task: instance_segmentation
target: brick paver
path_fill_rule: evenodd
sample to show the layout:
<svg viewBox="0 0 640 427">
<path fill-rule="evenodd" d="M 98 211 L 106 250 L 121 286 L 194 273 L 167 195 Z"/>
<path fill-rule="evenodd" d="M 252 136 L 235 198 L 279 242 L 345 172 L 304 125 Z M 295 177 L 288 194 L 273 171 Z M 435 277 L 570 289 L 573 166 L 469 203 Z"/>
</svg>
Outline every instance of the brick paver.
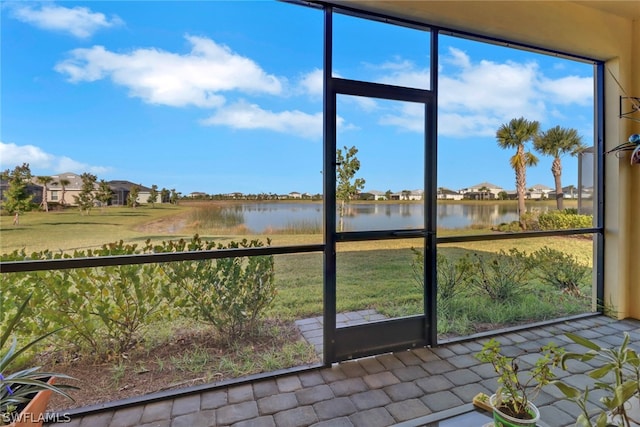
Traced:
<svg viewBox="0 0 640 427">
<path fill-rule="evenodd" d="M 47 427 L 171 427 L 196 426 L 271 427 L 388 426 L 466 404 L 479 392 L 491 394 L 497 386 L 495 373 L 491 365 L 477 361 L 475 355 L 489 338 L 461 342 L 434 348 L 424 348 L 350 361 L 325 368 L 206 391 L 120 409 L 74 416 L 70 423 L 48 424 Z M 562 335 L 566 332 L 573 332 L 593 340 L 603 346 L 620 343 L 623 331 L 631 334 L 633 347 L 638 348 L 640 337 L 640 321 L 617 321 L 603 317 L 595 317 L 506 334 L 496 337 L 503 345 L 503 350 L 515 355 L 530 351 L 522 356 L 522 368 L 535 362 L 537 348 L 551 340 L 566 348 L 581 351 L 580 347 Z M 572 427 L 579 410 L 572 403 L 561 399 L 562 395 L 555 386 L 547 386 L 536 401 L 542 415 L 542 420 L 551 427 Z M 580 388 L 594 381 L 584 374 L 592 365 L 575 361 L 567 371 L 557 371 L 567 383 Z M 343 322 L 353 324 L 375 316 L 376 312 L 364 311 L 340 317 Z M 321 322 L 316 318 L 296 322 L 302 331 L 321 331 Z M 600 395 L 593 394 L 594 402 Z"/>
</svg>

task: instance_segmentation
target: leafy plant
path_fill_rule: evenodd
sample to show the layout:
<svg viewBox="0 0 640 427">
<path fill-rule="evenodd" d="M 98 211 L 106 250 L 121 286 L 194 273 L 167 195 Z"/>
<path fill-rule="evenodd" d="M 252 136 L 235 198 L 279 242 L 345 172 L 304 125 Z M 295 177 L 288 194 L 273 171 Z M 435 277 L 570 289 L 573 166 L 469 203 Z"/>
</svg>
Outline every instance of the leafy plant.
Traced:
<svg viewBox="0 0 640 427">
<path fill-rule="evenodd" d="M 538 217 L 538 222 L 540 230 L 555 230 L 562 229 L 585 228 L 593 227 L 593 219 L 592 215 L 583 215 L 575 213 L 571 210 L 564 210 L 562 211 L 553 211 L 545 213 L 541 213 Z"/>
<path fill-rule="evenodd" d="M 473 269 L 476 273 L 472 278 L 472 282 L 479 290 L 487 295 L 491 300 L 499 302 L 511 302 L 521 293 L 525 290 L 526 279 L 529 278 L 532 267 L 525 252 L 513 248 L 506 252 L 503 250 L 488 259 L 475 254 L 475 261 L 473 264 Z"/>
<path fill-rule="evenodd" d="M 344 154 L 341 149 L 337 149 L 336 154 L 336 199 L 341 202 L 338 207 L 339 217 L 339 231 L 344 231 L 344 226 L 345 204 L 349 202 L 358 192 L 364 188 L 365 183 L 365 179 L 361 178 L 355 178 L 356 173 L 360 170 L 360 162 L 356 156 L 358 150 L 354 145 L 350 148 L 344 147 Z"/>
<path fill-rule="evenodd" d="M 545 246 L 531 254 L 530 257 L 536 268 L 533 271 L 535 276 L 544 282 L 549 284 L 570 295 L 577 296 L 581 296 L 580 286 L 591 274 L 590 270 L 579 262 L 575 256 Z"/>
<path fill-rule="evenodd" d="M 529 402 L 534 400 L 544 386 L 551 383 L 555 377 L 554 370 L 560 364 L 562 355 L 565 351 L 551 342 L 540 349 L 541 355 L 528 373 L 521 372 L 518 360 L 519 355 L 514 357 L 509 357 L 502 354 L 500 343 L 494 338 L 485 343 L 482 350 L 476 356 L 481 362 L 491 363 L 498 376 L 497 381 L 499 386 L 495 393 L 498 399 L 494 405 L 507 415 L 520 419 L 530 419 L 531 416 L 528 411 Z"/>
<path fill-rule="evenodd" d="M 567 352 L 562 357 L 562 368 L 566 369 L 568 360 L 576 360 L 587 363 L 595 368 L 586 373 L 590 377 L 595 380 L 592 390 L 587 386 L 584 390 L 580 390 L 560 380 L 553 382 L 567 398 L 579 406 L 581 413 L 577 419 L 576 424 L 585 427 L 605 427 L 611 425 L 626 427 L 632 426 L 631 421 L 640 425 L 640 420 L 633 420 L 627 410 L 626 403 L 635 396 L 640 399 L 640 359 L 636 351 L 629 347 L 630 336 L 626 332 L 622 343 L 618 348 L 603 348 L 590 340 L 572 333 L 566 333 L 567 337 L 587 350 L 583 352 Z M 589 396 L 589 392 L 594 390 L 602 390 L 606 394 L 599 399 L 604 406 L 598 415 L 591 417 L 587 405 Z"/>
<path fill-rule="evenodd" d="M 166 318 L 171 314 L 167 307 L 171 300 L 170 293 L 158 264 L 142 264 L 46 271 L 37 275 L 38 286 L 33 287 L 43 305 L 40 309 L 41 316 L 52 323 L 65 327 L 62 337 L 71 343 L 79 342 L 89 347 L 94 355 L 104 359 L 111 351 L 120 354 L 130 349 L 138 340 L 140 330 L 158 318 Z M 121 241 L 103 245 L 99 250 L 75 251 L 73 257 L 87 257 L 137 254 L 149 249 L 140 249 L 134 244 L 125 244 Z"/>
<path fill-rule="evenodd" d="M 176 297 L 176 304 L 189 318 L 199 319 L 214 326 L 223 335 L 230 339 L 252 332 L 256 329 L 258 319 L 263 312 L 273 301 L 276 295 L 276 288 L 274 284 L 274 256 L 252 256 L 250 257 L 232 257 L 210 260 L 166 263 L 161 267 L 171 283 L 175 284 L 180 290 Z M 172 243 L 172 250 L 178 251 L 191 250 L 233 249 L 261 247 L 265 245 L 260 240 L 229 242 L 226 246 L 209 241 L 202 241 L 197 235 L 189 242 L 182 240 Z M 267 238 L 267 246 L 271 242 Z"/>
<path fill-rule="evenodd" d="M 467 255 L 454 261 L 444 255 L 439 253 L 437 256 L 437 275 L 438 303 L 448 303 L 457 295 L 464 291 L 469 283 L 472 271 L 472 265 Z M 412 247 L 411 249 L 413 256 L 411 265 L 414 278 L 420 289 L 424 289 L 424 274 L 423 251 Z"/>
<path fill-rule="evenodd" d="M 63 385 L 55 386 L 46 382 L 46 377 L 71 378 L 66 375 L 58 373 L 40 371 L 40 367 L 32 367 L 9 373 L 18 358 L 37 344 L 58 331 L 56 330 L 42 335 L 22 347 L 18 347 L 17 340 L 14 335 L 9 350 L 3 350 L 7 342 L 12 335 L 26 308 L 31 297 L 28 296 L 19 308 L 16 314 L 9 322 L 0 338 L 0 423 L 11 421 L 14 413 L 18 411 L 19 406 L 27 403 L 32 399 L 34 394 L 42 390 L 50 390 L 73 400 L 72 398 L 64 389 L 76 388 L 69 385 Z"/>
</svg>

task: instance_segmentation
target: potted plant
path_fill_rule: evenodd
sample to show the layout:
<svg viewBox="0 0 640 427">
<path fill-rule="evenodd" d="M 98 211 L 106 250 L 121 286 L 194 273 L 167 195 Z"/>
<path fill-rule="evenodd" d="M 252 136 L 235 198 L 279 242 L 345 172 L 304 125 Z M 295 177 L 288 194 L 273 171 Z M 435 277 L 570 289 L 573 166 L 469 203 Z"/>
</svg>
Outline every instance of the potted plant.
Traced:
<svg viewBox="0 0 640 427">
<path fill-rule="evenodd" d="M 496 339 L 492 339 L 484 344 L 482 351 L 475 356 L 482 362 L 491 363 L 498 376 L 497 381 L 499 386 L 494 395 L 489 398 L 489 403 L 493 411 L 494 423 L 497 427 L 535 426 L 540 416 L 539 410 L 533 402 L 542 388 L 553 381 L 555 377 L 554 370 L 560 363 L 563 350 L 551 342 L 540 349 L 540 356 L 529 371 L 521 371 L 519 363 L 519 357 L 527 353 L 522 353 L 514 357 L 509 357 L 501 353 L 500 343 Z"/>
<path fill-rule="evenodd" d="M 585 373 L 595 380 L 591 389 L 587 386 L 583 391 L 559 380 L 553 382 L 560 389 L 567 399 L 577 404 L 580 408 L 581 412 L 576 421 L 576 425 L 587 427 L 597 427 L 618 426 L 623 427 L 640 426 L 640 359 L 636 351 L 629 347 L 630 336 L 625 332 L 623 342 L 619 347 L 609 348 L 603 348 L 590 340 L 571 333 L 566 333 L 569 339 L 585 348 L 585 352 L 567 352 L 561 357 L 562 368 L 566 370 L 567 362 L 571 360 L 584 361 L 595 368 Z M 605 394 L 598 400 L 604 405 L 595 412 L 589 412 L 588 402 L 589 392 L 595 390 L 599 390 Z"/>
<path fill-rule="evenodd" d="M 17 358 L 36 344 L 57 331 L 53 331 L 35 339 L 22 347 L 18 347 L 17 340 L 13 335 L 11 346 L 5 351 L 5 345 L 13 333 L 29 301 L 30 295 L 19 308 L 15 316 L 9 322 L 6 328 L 0 337 L 0 425 L 19 426 L 41 426 L 44 420 L 43 414 L 52 393 L 58 393 L 72 399 L 64 389 L 75 388 L 69 385 L 54 386 L 55 378 L 71 378 L 63 374 L 40 371 L 40 367 L 32 367 L 20 370 L 14 371 L 13 366 L 16 362 Z"/>
</svg>

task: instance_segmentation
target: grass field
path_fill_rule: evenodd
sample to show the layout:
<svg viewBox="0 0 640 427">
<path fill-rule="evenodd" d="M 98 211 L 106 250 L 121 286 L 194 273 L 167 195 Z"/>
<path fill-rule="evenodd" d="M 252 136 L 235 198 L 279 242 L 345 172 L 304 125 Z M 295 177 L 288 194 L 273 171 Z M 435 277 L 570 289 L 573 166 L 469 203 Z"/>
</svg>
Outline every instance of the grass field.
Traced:
<svg viewBox="0 0 640 427">
<path fill-rule="evenodd" d="M 193 237 L 196 232 L 206 239 L 224 242 L 240 238 L 262 238 L 271 237 L 275 245 L 322 243 L 322 234 L 305 234 L 297 233 L 289 235 L 280 232 L 270 236 L 248 234 L 241 228 L 205 227 L 193 218 L 194 206 L 161 204 L 155 207 L 143 206 L 135 209 L 124 207 L 110 207 L 92 210 L 90 215 L 82 215 L 75 209 L 45 212 L 28 212 L 22 215 L 18 226 L 12 226 L 13 216 L 0 215 L 0 254 L 5 254 L 17 250 L 25 249 L 27 253 L 49 249 L 53 251 L 68 251 L 96 248 L 106 243 L 122 240 L 129 243 L 141 243 L 149 239 L 155 242 Z"/>
</svg>

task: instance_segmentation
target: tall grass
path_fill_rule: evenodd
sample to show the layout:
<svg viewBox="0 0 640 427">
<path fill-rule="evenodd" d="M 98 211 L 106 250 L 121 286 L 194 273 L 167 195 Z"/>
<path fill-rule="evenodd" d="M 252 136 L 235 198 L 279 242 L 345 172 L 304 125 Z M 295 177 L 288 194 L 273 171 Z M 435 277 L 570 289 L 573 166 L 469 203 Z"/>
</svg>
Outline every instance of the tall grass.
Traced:
<svg viewBox="0 0 640 427">
<path fill-rule="evenodd" d="M 238 227 L 244 223 L 244 218 L 241 207 L 235 208 L 231 206 L 215 204 L 201 204 L 191 210 L 189 216 L 190 226 L 198 229 L 211 230 L 226 230 Z"/>
<path fill-rule="evenodd" d="M 263 232 L 266 234 L 306 235 L 315 234 L 321 234 L 323 231 L 322 221 L 306 220 L 300 220 L 298 221 L 288 221 L 283 227 L 279 228 L 272 228 L 270 227 Z"/>
</svg>

